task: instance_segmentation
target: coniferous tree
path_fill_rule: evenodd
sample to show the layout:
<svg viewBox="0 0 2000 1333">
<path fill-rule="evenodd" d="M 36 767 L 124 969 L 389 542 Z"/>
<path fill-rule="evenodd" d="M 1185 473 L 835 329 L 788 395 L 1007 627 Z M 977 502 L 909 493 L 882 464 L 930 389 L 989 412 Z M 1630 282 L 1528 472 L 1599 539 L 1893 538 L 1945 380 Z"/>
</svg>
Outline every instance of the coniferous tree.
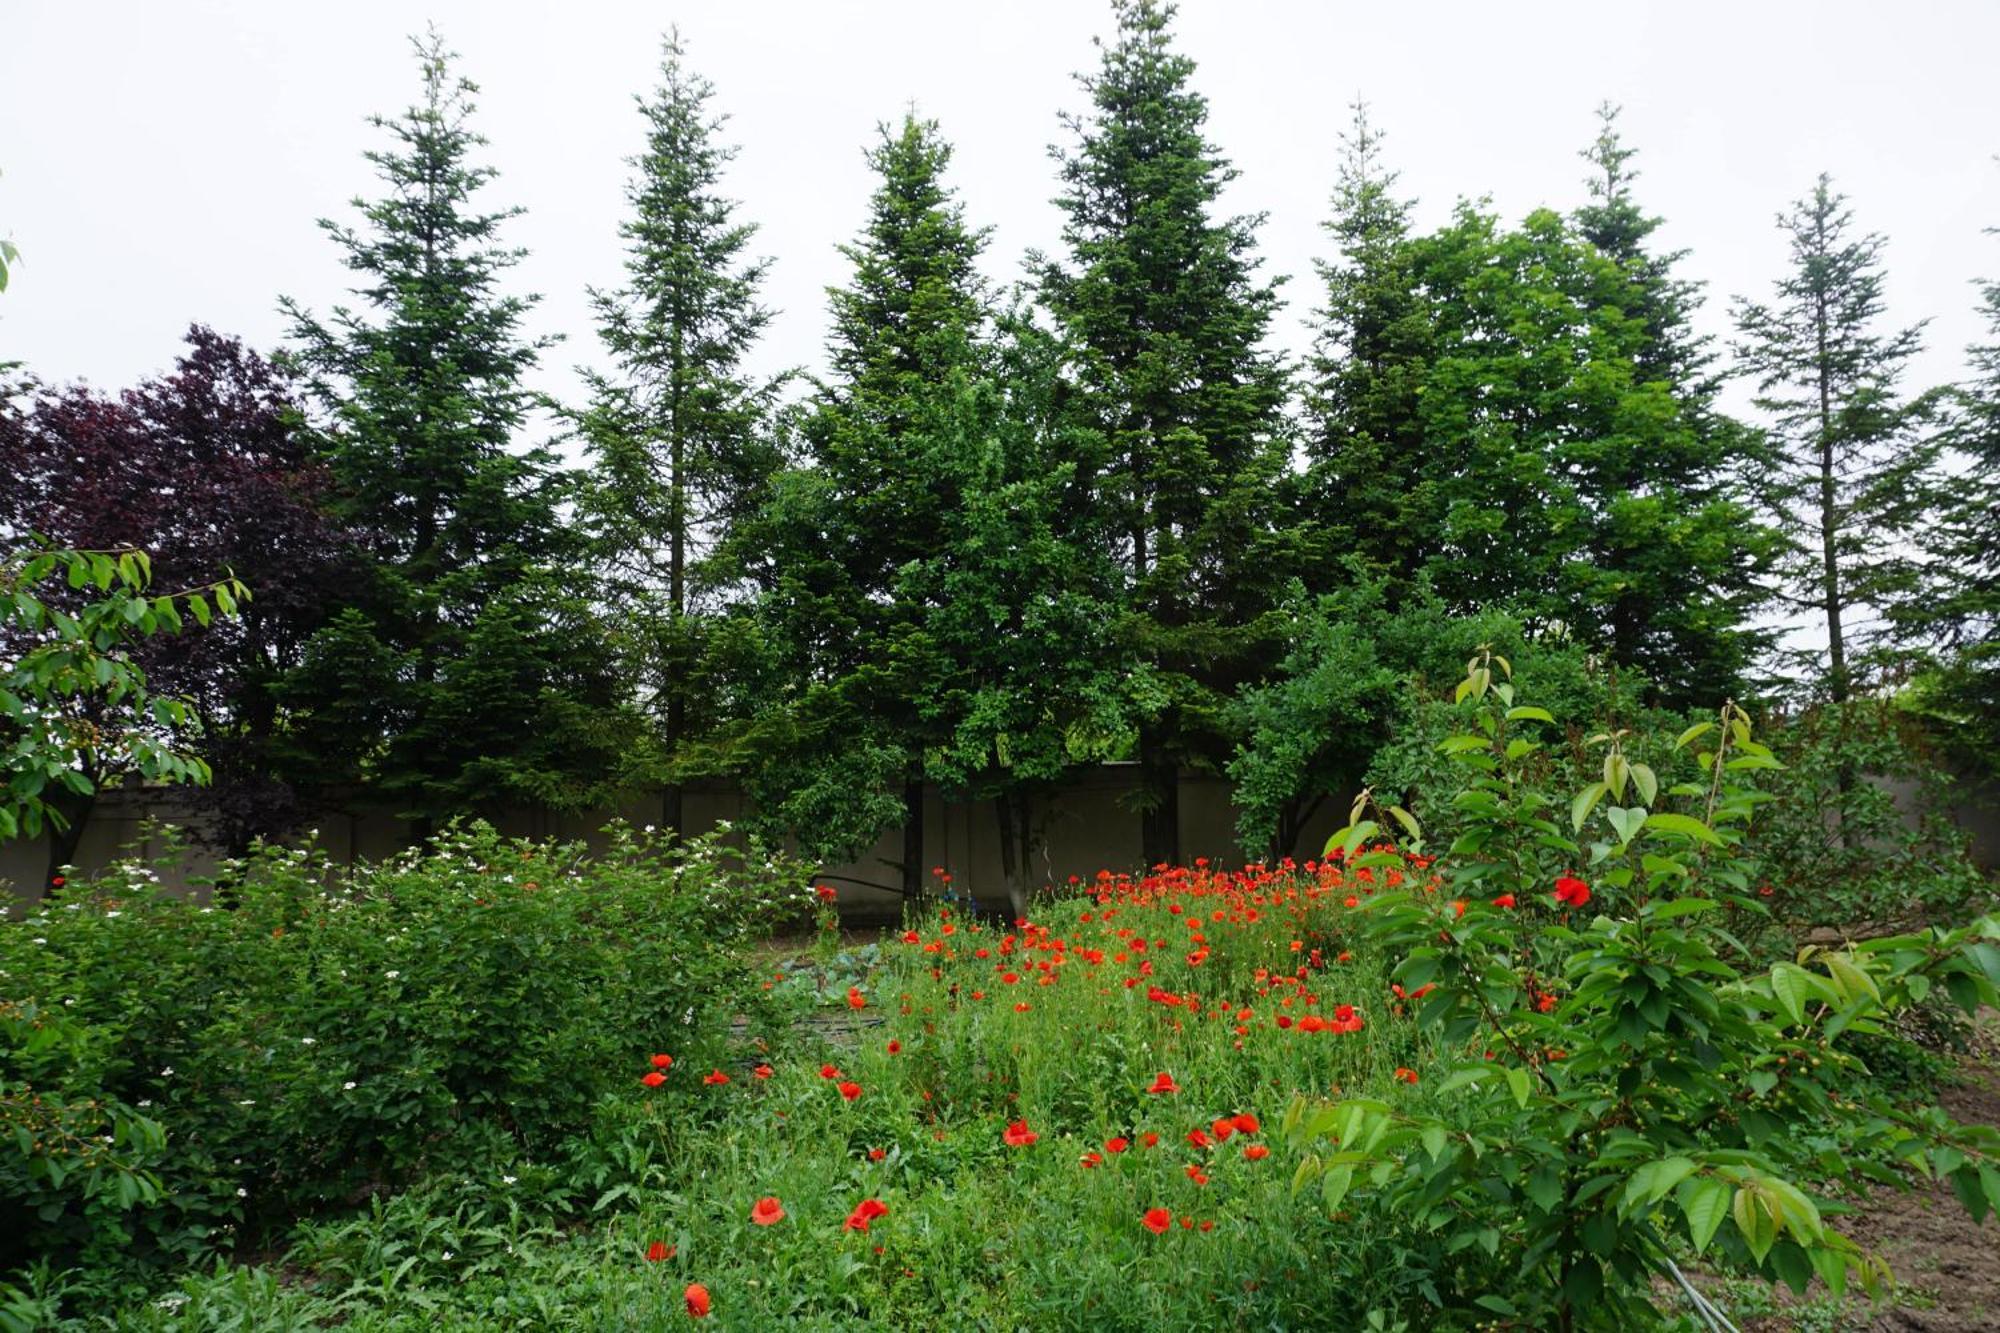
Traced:
<svg viewBox="0 0 2000 1333">
<path fill-rule="evenodd" d="M 2000 280 L 1978 283 L 1988 340 L 1968 348 L 1971 375 L 1954 396 L 1954 409 L 1940 438 L 1950 453 L 1936 480 L 1935 517 L 1914 534 L 1925 568 L 1892 614 L 1903 634 L 1936 649 L 1940 659 L 1928 682 L 1929 705 L 1962 751 L 1991 770 L 2000 773 Z"/>
<path fill-rule="evenodd" d="M 713 85 L 685 67 L 677 33 L 666 40 L 660 86 L 651 100 L 637 99 L 647 136 L 626 194 L 632 215 L 619 227 L 627 252 L 623 287 L 591 293 L 601 341 L 616 367 L 611 374 L 589 376 L 592 404 L 582 421 L 590 471 L 581 499 L 580 518 L 620 644 L 623 673 L 636 684 L 653 722 L 665 785 L 663 823 L 681 830 L 681 775 L 689 765 L 691 731 L 710 731 L 724 703 L 712 680 L 712 602 L 730 581 L 727 561 L 717 559 L 777 464 L 768 429 L 771 388 L 750 378 L 742 363 L 771 316 L 756 298 L 769 264 L 746 254 L 756 231 L 721 192 L 722 175 L 736 150 L 717 141 L 724 120 L 710 110 Z"/>
<path fill-rule="evenodd" d="M 1575 211 L 1574 223 L 1581 237 L 1615 265 L 1622 280 L 1592 284 L 1593 314 L 1620 325 L 1619 352 L 1630 364 L 1631 424 L 1607 430 L 1579 472 L 1593 578 L 1590 596 L 1604 605 L 1604 649 L 1620 664 L 1639 668 L 1659 701 L 1678 707 L 1704 706 L 1733 693 L 1768 638 L 1748 626 L 1777 544 L 1776 534 L 1756 521 L 1736 463 L 1755 444 L 1745 429 L 1716 406 L 1722 385 L 1711 340 L 1694 332 L 1691 318 L 1702 302 L 1700 286 L 1673 273 L 1687 252 L 1653 253 L 1647 244 L 1663 220 L 1642 210 L 1633 193 L 1635 150 L 1626 145 L 1617 129 L 1618 106 L 1600 106 L 1598 136 L 1580 155 L 1594 168 L 1586 183 L 1592 201 Z"/>
<path fill-rule="evenodd" d="M 522 380 L 543 346 L 520 331 L 533 298 L 502 292 L 501 279 L 522 253 L 500 244 L 499 229 L 519 211 L 480 212 L 477 195 L 496 173 L 470 159 L 483 140 L 469 127 L 476 87 L 452 73 L 450 55 L 434 32 L 415 43 L 422 76 L 422 98 L 400 117 L 372 119 L 393 145 L 367 154 L 387 189 L 377 201 L 359 201 L 360 227 L 323 222 L 357 279 L 358 308 L 338 307 L 324 320 L 286 300 L 294 325 L 294 354 L 321 409 L 320 445 L 334 481 L 333 508 L 366 547 L 373 561 L 341 614 L 311 642 L 287 689 L 288 702 L 312 727 L 299 737 L 301 762 L 321 784 L 362 781 L 402 803 L 424 831 L 434 819 L 476 803 L 528 798 L 562 807 L 601 798 L 620 713 L 601 631 L 563 570 L 576 554 L 560 517 L 550 454 L 517 446 L 535 399 Z"/>
<path fill-rule="evenodd" d="M 1913 525 L 1907 503 L 1925 491 L 1921 484 L 1934 454 L 1917 430 L 1927 403 L 1901 397 L 1896 384 L 1905 362 L 1920 348 L 1920 326 L 1884 332 L 1879 326 L 1884 308 L 1881 236 L 1853 234 L 1853 213 L 1823 173 L 1811 193 L 1778 218 L 1791 252 L 1791 271 L 1777 282 L 1772 304 L 1739 300 L 1735 309 L 1742 369 L 1758 383 L 1757 405 L 1769 418 L 1769 456 L 1758 469 L 1761 497 L 1789 543 L 1780 566 L 1779 603 L 1820 617 L 1826 634 L 1824 686 L 1836 704 L 1853 696 L 1859 676 L 1858 656 L 1876 632 L 1869 618 L 1881 612 L 1907 583 L 1910 570 L 1892 535 Z"/>
<path fill-rule="evenodd" d="M 1123 570 L 1129 635 L 1151 659 L 1137 710 L 1144 856 L 1149 863 L 1178 860 L 1178 772 L 1184 762 L 1219 767 L 1227 750 L 1227 699 L 1259 654 L 1251 627 L 1274 606 L 1294 562 L 1268 518 L 1287 459 L 1282 410 L 1287 394 L 1286 370 L 1261 345 L 1277 302 L 1274 286 L 1257 281 L 1253 247 L 1257 218 L 1217 218 L 1219 194 L 1236 173 L 1205 136 L 1206 100 L 1190 86 L 1195 64 L 1171 45 L 1172 6 L 1155 0 L 1115 0 L 1116 31 L 1096 72 L 1082 78 L 1092 110 L 1064 119 L 1075 141 L 1059 153 L 1067 263 L 1042 262 L 1042 299 L 1077 350 L 1077 406 L 1098 435 L 1080 468 Z"/>
<path fill-rule="evenodd" d="M 920 893 L 924 883 L 922 802 L 925 752 L 939 734 L 916 706 L 917 681 L 926 668 L 926 605 L 904 585 L 905 571 L 933 557 L 957 508 L 968 440 L 958 398 L 988 373 L 988 296 L 976 265 L 987 233 L 969 225 L 945 176 L 952 152 L 935 123 L 909 115 L 896 127 L 885 126 L 867 161 L 879 177 L 862 235 L 841 249 L 854 268 L 848 284 L 831 290 L 830 372 L 801 423 L 804 465 L 780 479 L 759 525 L 761 606 L 797 686 L 786 717 L 759 720 L 746 774 L 768 812 L 825 854 L 854 851 L 900 815 L 905 843 L 899 865 L 903 892 Z"/>
<path fill-rule="evenodd" d="M 1325 231 L 1334 239 L 1341 258 L 1316 264 L 1325 292 L 1306 405 L 1311 424 L 1307 442 L 1306 512 L 1299 520 L 1322 535 L 1305 574 L 1309 590 L 1320 591 L 1339 576 L 1342 556 L 1355 555 L 1371 570 L 1405 591 L 1437 544 L 1436 471 L 1424 441 L 1418 396 L 1435 350 L 1429 308 L 1413 273 L 1408 201 L 1395 195 L 1397 175 L 1382 162 L 1382 133 L 1371 123 L 1365 103 L 1356 102 Z"/>
</svg>

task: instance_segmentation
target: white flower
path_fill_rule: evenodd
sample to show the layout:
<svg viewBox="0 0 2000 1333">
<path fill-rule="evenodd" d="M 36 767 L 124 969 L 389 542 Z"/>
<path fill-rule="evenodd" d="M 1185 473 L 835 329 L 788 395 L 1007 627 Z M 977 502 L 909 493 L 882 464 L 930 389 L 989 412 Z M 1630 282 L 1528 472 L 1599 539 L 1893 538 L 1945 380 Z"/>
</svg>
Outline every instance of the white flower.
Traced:
<svg viewBox="0 0 2000 1333">
<path fill-rule="evenodd" d="M 516 1183 L 517 1177 L 510 1175 L 503 1175 L 502 1179 L 504 1184 L 509 1185 Z"/>
<path fill-rule="evenodd" d="M 442 1260 L 449 1263 L 454 1257 L 454 1253 L 449 1250 L 442 1251 Z"/>
<path fill-rule="evenodd" d="M 165 1067 L 160 1072 L 160 1076 L 165 1077 L 172 1077 L 174 1073 L 173 1067 Z"/>
<path fill-rule="evenodd" d="M 316 1044 L 316 1039 L 311 1037 L 305 1037 L 301 1039 L 302 1044 L 310 1046 Z"/>
<path fill-rule="evenodd" d="M 240 1198 L 247 1198 L 247 1189 L 245 1188 L 239 1187 L 236 1192 L 237 1196 Z"/>
<path fill-rule="evenodd" d="M 42 937 L 36 937 L 32 942 L 38 945 L 46 945 L 48 942 L 46 938 Z"/>
<path fill-rule="evenodd" d="M 352 1091 L 359 1085 L 354 1081 L 348 1081 L 343 1084 L 343 1090 L 348 1091 Z"/>
<path fill-rule="evenodd" d="M 238 1106 L 254 1106 L 256 1103 L 255 1099 L 244 1099 L 237 1102 Z"/>
<path fill-rule="evenodd" d="M 390 970 L 385 973 L 386 978 L 392 980 L 399 979 L 400 975 L 400 970 Z"/>
<path fill-rule="evenodd" d="M 135 1104 L 141 1109 L 150 1108 L 153 1104 L 152 1099 L 143 1099 Z"/>
<path fill-rule="evenodd" d="M 104 914 L 106 919 L 113 919 L 122 915 L 122 912 L 118 910 L 110 910 Z"/>
</svg>

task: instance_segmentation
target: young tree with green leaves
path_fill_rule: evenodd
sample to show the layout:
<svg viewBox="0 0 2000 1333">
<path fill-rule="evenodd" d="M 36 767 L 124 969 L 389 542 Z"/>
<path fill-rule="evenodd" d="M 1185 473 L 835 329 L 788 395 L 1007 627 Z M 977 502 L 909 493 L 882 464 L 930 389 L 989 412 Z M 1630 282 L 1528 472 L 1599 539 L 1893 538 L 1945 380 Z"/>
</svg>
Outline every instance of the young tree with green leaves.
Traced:
<svg viewBox="0 0 2000 1333">
<path fill-rule="evenodd" d="M 1835 704 L 1849 700 L 1863 676 L 1857 659 L 1877 633 L 1872 621 L 1910 583 L 1910 563 L 1894 535 L 1914 529 L 1935 451 L 1920 429 L 1930 400 L 1901 397 L 1897 381 L 1906 362 L 1920 347 L 1921 326 L 1884 331 L 1883 237 L 1854 234 L 1853 213 L 1823 173 L 1809 194 L 1777 219 L 1790 249 L 1791 270 L 1777 282 L 1772 303 L 1739 299 L 1735 308 L 1741 369 L 1757 383 L 1757 406 L 1768 418 L 1768 455 L 1759 460 L 1756 483 L 1765 506 L 1787 539 L 1776 596 L 1780 605 L 1821 618 L 1826 647 L 1788 655 L 1793 660 L 1826 667 L 1811 673 Z"/>
<path fill-rule="evenodd" d="M 748 255 L 757 228 L 738 217 L 738 205 L 722 193 L 723 175 L 736 150 L 718 140 L 725 119 L 712 110 L 713 85 L 685 66 L 682 43 L 676 33 L 666 39 L 660 86 L 651 99 L 638 100 L 647 135 L 626 195 L 632 213 L 619 227 L 627 246 L 623 286 L 591 293 L 601 341 L 616 369 L 589 377 L 592 404 L 581 417 L 589 470 L 577 511 L 615 631 L 622 673 L 635 687 L 654 724 L 665 827 L 682 830 L 681 780 L 692 759 L 691 735 L 712 730 L 724 703 L 712 685 L 710 636 L 714 598 L 729 581 L 727 563 L 716 560 L 778 464 L 769 429 L 773 386 L 757 382 L 742 365 L 771 318 L 757 298 L 770 261 Z"/>
<path fill-rule="evenodd" d="M 1152 666 L 1131 705 L 1139 717 L 1143 853 L 1149 864 L 1179 859 L 1178 773 L 1184 763 L 1219 767 L 1228 750 L 1228 701 L 1238 683 L 1258 670 L 1257 622 L 1277 604 L 1295 557 L 1270 517 L 1287 461 L 1286 368 L 1262 345 L 1277 302 L 1275 286 L 1258 280 L 1253 252 L 1257 218 L 1215 216 L 1220 194 L 1236 173 L 1205 136 L 1207 102 L 1191 85 L 1195 63 L 1172 47 L 1172 5 L 1153 0 L 1115 0 L 1116 30 L 1095 73 L 1081 77 L 1091 111 L 1064 119 L 1075 141 L 1058 151 L 1067 262 L 1039 261 L 1042 302 L 1075 348 L 1074 407 L 1096 434 L 1096 446 L 1078 455 L 1079 469 L 1123 573 L 1126 634 Z"/>
<path fill-rule="evenodd" d="M 544 449 L 518 446 L 536 400 L 522 380 L 544 345 L 520 331 L 533 298 L 505 293 L 500 283 L 522 253 L 499 242 L 500 229 L 519 210 L 481 211 L 478 195 L 496 173 L 470 160 L 483 141 L 470 127 L 476 87 L 456 74 L 436 32 L 414 43 L 423 81 L 420 100 L 398 118 L 374 118 L 393 146 L 368 153 L 386 188 L 379 200 L 359 201 L 360 227 L 323 222 L 358 279 L 359 308 L 339 307 L 323 319 L 286 300 L 294 325 L 294 359 L 317 398 L 322 450 L 335 480 L 334 509 L 371 549 L 373 564 L 340 617 L 317 637 L 287 689 L 298 761 L 326 786 L 359 781 L 404 805 L 425 832 L 432 821 L 477 803 L 529 798 L 568 808 L 602 799 L 623 739 L 601 627 L 565 573 L 576 553 L 560 519 L 552 459 Z"/>
</svg>

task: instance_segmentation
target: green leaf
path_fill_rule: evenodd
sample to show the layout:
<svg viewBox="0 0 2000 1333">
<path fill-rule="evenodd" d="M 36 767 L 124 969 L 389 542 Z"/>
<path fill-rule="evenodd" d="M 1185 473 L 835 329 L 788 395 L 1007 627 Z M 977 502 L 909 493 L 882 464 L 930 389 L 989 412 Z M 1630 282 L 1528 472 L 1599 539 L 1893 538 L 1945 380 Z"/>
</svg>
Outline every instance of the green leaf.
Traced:
<svg viewBox="0 0 2000 1333">
<path fill-rule="evenodd" d="M 1447 1141 L 1447 1133 L 1443 1126 L 1434 1124 L 1425 1127 L 1420 1134 L 1420 1142 L 1433 1160 L 1442 1159 Z"/>
<path fill-rule="evenodd" d="M 1388 808 L 1388 812 L 1405 830 L 1411 839 L 1420 841 L 1422 837 L 1421 828 L 1416 818 L 1400 806 L 1393 805 Z"/>
<path fill-rule="evenodd" d="M 1572 802 L 1571 815 L 1573 829 L 1580 832 L 1592 809 L 1607 793 L 1607 787 L 1601 782 L 1592 784 L 1578 793 Z"/>
<path fill-rule="evenodd" d="M 1340 1165 L 1326 1172 L 1322 1179 L 1322 1189 L 1325 1205 L 1329 1212 L 1336 1211 L 1351 1185 L 1353 1170 L 1352 1165 Z"/>
<path fill-rule="evenodd" d="M 1533 720 L 1554 724 L 1556 720 L 1552 714 L 1545 709 L 1533 706 L 1517 706 L 1507 710 L 1505 716 L 1508 721 Z"/>
<path fill-rule="evenodd" d="M 1629 807 L 1609 806 L 1606 811 L 1606 817 L 1620 838 L 1621 844 L 1629 843 L 1647 823 L 1649 818 L 1648 811 L 1640 807 Z"/>
<path fill-rule="evenodd" d="M 1814 989 L 1809 975 L 1794 964 L 1780 962 L 1773 965 L 1770 972 L 1770 979 L 1774 997 L 1795 1025 L 1803 1025 L 1805 1004 L 1812 998 Z"/>
<path fill-rule="evenodd" d="M 1684 1183 L 1676 1198 L 1688 1223 L 1690 1239 L 1697 1253 L 1704 1251 L 1730 1210 L 1731 1186 L 1717 1177 L 1694 1177 Z"/>
<path fill-rule="evenodd" d="M 1517 1105 L 1524 1110 L 1527 1106 L 1531 1090 L 1531 1078 L 1527 1070 L 1516 1066 L 1508 1066 L 1504 1072 Z"/>
<path fill-rule="evenodd" d="M 1660 832 L 1685 836 L 1716 846 L 1722 845 L 1722 839 L 1704 823 L 1686 815 L 1669 812 L 1653 814 L 1647 822 L 1649 827 Z"/>
<path fill-rule="evenodd" d="M 1631 776 L 1640 798 L 1641 803 L 1649 807 L 1653 804 L 1658 791 L 1658 782 L 1656 774 L 1650 766 L 1634 762 L 1631 766 Z"/>
</svg>

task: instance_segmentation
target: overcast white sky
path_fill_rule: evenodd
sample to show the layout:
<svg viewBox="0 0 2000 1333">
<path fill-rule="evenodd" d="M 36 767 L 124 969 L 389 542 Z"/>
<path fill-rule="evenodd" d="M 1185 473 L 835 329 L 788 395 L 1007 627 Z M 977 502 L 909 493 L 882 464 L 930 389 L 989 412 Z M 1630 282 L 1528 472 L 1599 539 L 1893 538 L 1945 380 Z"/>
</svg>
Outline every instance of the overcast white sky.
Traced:
<svg viewBox="0 0 2000 1333">
<path fill-rule="evenodd" d="M 543 4 L 514 0 L 296 4 L 254 0 L 8 0 L 0 43 L 0 232 L 19 243 L 24 260 L 0 306 L 0 359 L 22 358 L 43 378 L 118 387 L 169 364 L 186 324 L 199 320 L 268 348 L 281 339 L 280 292 L 320 309 L 340 297 L 346 275 L 314 222 L 375 188 L 360 152 L 379 141 L 363 117 L 405 107 L 417 84 L 405 37 L 434 18 L 483 90 L 481 124 L 500 175 L 487 201 L 527 207 L 511 238 L 533 251 L 516 281 L 543 296 L 533 327 L 569 338 L 551 353 L 545 388 L 566 391 L 574 363 L 595 357 L 583 288 L 618 280 L 621 188 L 641 130 L 630 96 L 654 85 L 660 32 L 677 23 L 742 148 L 729 184 L 776 263 L 766 296 L 781 312 L 757 364 L 817 366 L 824 329 L 823 288 L 845 276 L 833 246 L 856 230 L 871 182 L 860 155 L 876 124 L 913 102 L 958 145 L 955 174 L 973 221 L 996 227 L 988 268 L 1011 281 L 1027 248 L 1058 243 L 1050 144 L 1061 137 L 1056 112 L 1082 104 L 1071 74 L 1095 65 L 1091 36 L 1109 31 L 1109 7 L 1094 0 L 756 0 Z M 1345 105 L 1366 96 L 1425 225 L 1442 219 L 1456 197 L 1489 194 L 1504 215 L 1578 204 L 1596 103 L 1621 101 L 1645 204 L 1668 219 L 1662 243 L 1692 250 L 1684 272 L 1709 284 L 1708 326 L 1721 330 L 1729 294 L 1766 294 L 1785 257 L 1772 216 L 1825 168 L 1851 196 L 1863 224 L 1890 237 L 1890 303 L 1897 320 L 1933 319 L 1922 381 L 1956 377 L 1964 343 L 1978 331 L 1969 279 L 2000 274 L 2000 171 L 1999 3 L 1949 3 L 1367 3 L 1297 0 L 1185 0 L 1177 30 L 1212 106 L 1211 134 L 1243 171 L 1230 205 L 1270 215 L 1261 237 L 1269 272 L 1293 275 L 1279 338 L 1301 348 Z"/>
</svg>

